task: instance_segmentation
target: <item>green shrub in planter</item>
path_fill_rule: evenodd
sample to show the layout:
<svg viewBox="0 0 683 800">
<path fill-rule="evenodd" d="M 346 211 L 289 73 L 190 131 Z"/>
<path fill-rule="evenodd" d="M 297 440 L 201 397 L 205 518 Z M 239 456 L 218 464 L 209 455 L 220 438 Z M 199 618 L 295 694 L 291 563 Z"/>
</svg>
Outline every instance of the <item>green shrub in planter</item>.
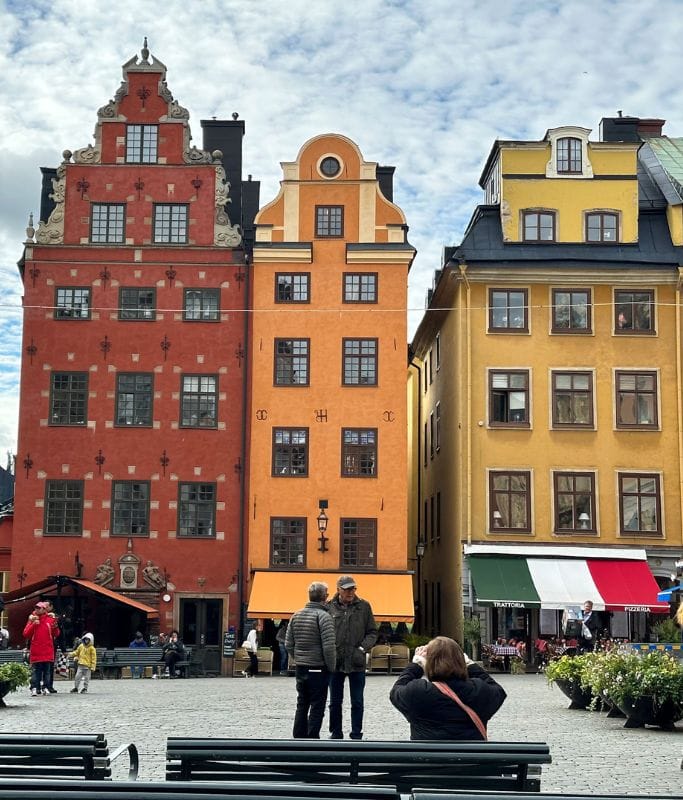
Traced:
<svg viewBox="0 0 683 800">
<path fill-rule="evenodd" d="M 605 681 L 605 692 L 615 703 L 620 704 L 626 700 L 641 697 L 652 697 L 655 708 L 660 707 L 668 702 L 683 707 L 683 666 L 675 659 L 664 652 L 651 652 L 641 656 L 634 654 L 620 655 L 621 660 L 616 669 L 607 670 Z"/>
<path fill-rule="evenodd" d="M 583 685 L 585 667 L 588 654 L 574 656 L 564 655 L 558 659 L 552 660 L 546 665 L 545 672 L 546 677 L 549 683 L 553 683 L 559 680 L 567 681 L 581 685 Z"/>
<path fill-rule="evenodd" d="M 10 692 L 14 691 L 18 688 L 29 685 L 31 672 L 29 667 L 23 664 L 15 663 L 8 663 L 0 666 L 0 685 L 2 688 L 2 694 L 6 694 Z"/>
<path fill-rule="evenodd" d="M 676 642 L 680 641 L 681 633 L 679 628 L 675 620 L 671 618 L 667 618 L 662 622 L 654 626 L 653 631 L 656 635 L 659 642 Z"/>
</svg>

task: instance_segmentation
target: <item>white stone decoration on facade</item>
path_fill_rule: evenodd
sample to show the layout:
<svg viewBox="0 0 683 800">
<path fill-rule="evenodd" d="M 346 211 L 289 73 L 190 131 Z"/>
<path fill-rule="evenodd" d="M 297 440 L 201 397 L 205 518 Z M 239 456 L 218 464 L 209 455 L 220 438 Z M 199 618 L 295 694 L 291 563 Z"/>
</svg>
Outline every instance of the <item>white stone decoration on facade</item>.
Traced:
<svg viewBox="0 0 683 800">
<path fill-rule="evenodd" d="M 101 151 L 99 147 L 94 147 L 90 144 L 73 152 L 73 157 L 74 163 L 85 164 L 91 164 L 100 163 L 101 157 Z M 98 145 L 99 143 L 99 139 L 96 132 L 96 138 L 98 138 Z"/>
<path fill-rule="evenodd" d="M 66 164 L 71 155 L 70 151 L 64 151 L 65 160 L 56 170 L 56 178 L 52 179 L 53 192 L 48 196 L 55 202 L 55 206 L 47 222 L 40 221 L 36 235 L 36 239 L 39 244 L 63 244 L 64 228 L 64 206 L 66 183 Z"/>
<path fill-rule="evenodd" d="M 216 178 L 215 185 L 215 209 L 214 232 L 214 244 L 223 247 L 236 247 L 240 245 L 242 238 L 238 225 L 231 225 L 230 218 L 224 206 L 231 201 L 228 195 L 230 185 L 226 179 L 226 174 L 222 165 L 218 163 L 215 167 Z"/>
</svg>

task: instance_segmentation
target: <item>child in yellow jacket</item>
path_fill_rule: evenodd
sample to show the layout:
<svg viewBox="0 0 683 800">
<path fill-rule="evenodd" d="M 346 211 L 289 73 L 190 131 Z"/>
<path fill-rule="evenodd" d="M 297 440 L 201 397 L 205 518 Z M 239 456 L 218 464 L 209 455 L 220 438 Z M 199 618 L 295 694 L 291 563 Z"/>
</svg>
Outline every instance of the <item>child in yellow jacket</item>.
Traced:
<svg viewBox="0 0 683 800">
<path fill-rule="evenodd" d="M 75 677 L 75 686 L 70 691 L 70 693 L 78 693 L 81 683 L 80 693 L 87 693 L 90 680 L 91 674 L 95 669 L 97 664 L 97 657 L 96 650 L 94 646 L 94 638 L 91 633 L 87 633 L 82 637 L 81 644 L 69 656 L 75 659 L 77 665 L 77 669 Z"/>
</svg>

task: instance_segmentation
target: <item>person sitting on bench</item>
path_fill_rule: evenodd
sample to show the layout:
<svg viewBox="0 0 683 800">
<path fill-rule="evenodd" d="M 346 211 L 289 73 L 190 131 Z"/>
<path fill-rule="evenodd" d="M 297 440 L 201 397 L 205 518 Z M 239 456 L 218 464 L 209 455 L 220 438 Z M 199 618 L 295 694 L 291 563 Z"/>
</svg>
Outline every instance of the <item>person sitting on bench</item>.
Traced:
<svg viewBox="0 0 683 800">
<path fill-rule="evenodd" d="M 162 656 L 161 660 L 165 663 L 166 670 L 166 674 L 171 678 L 175 677 L 175 665 L 184 658 L 184 647 L 180 639 L 177 630 L 172 630 L 168 640 L 164 646 L 162 652 Z"/>
</svg>

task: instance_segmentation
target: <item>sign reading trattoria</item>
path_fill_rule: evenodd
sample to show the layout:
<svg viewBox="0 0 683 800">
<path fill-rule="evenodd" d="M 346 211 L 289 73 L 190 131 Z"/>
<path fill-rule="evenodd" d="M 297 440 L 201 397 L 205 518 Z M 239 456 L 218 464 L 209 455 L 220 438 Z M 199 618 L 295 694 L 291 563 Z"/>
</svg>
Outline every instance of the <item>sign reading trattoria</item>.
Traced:
<svg viewBox="0 0 683 800">
<path fill-rule="evenodd" d="M 499 608 L 524 608 L 524 605 L 514 601 L 494 601 L 492 606 Z"/>
</svg>

